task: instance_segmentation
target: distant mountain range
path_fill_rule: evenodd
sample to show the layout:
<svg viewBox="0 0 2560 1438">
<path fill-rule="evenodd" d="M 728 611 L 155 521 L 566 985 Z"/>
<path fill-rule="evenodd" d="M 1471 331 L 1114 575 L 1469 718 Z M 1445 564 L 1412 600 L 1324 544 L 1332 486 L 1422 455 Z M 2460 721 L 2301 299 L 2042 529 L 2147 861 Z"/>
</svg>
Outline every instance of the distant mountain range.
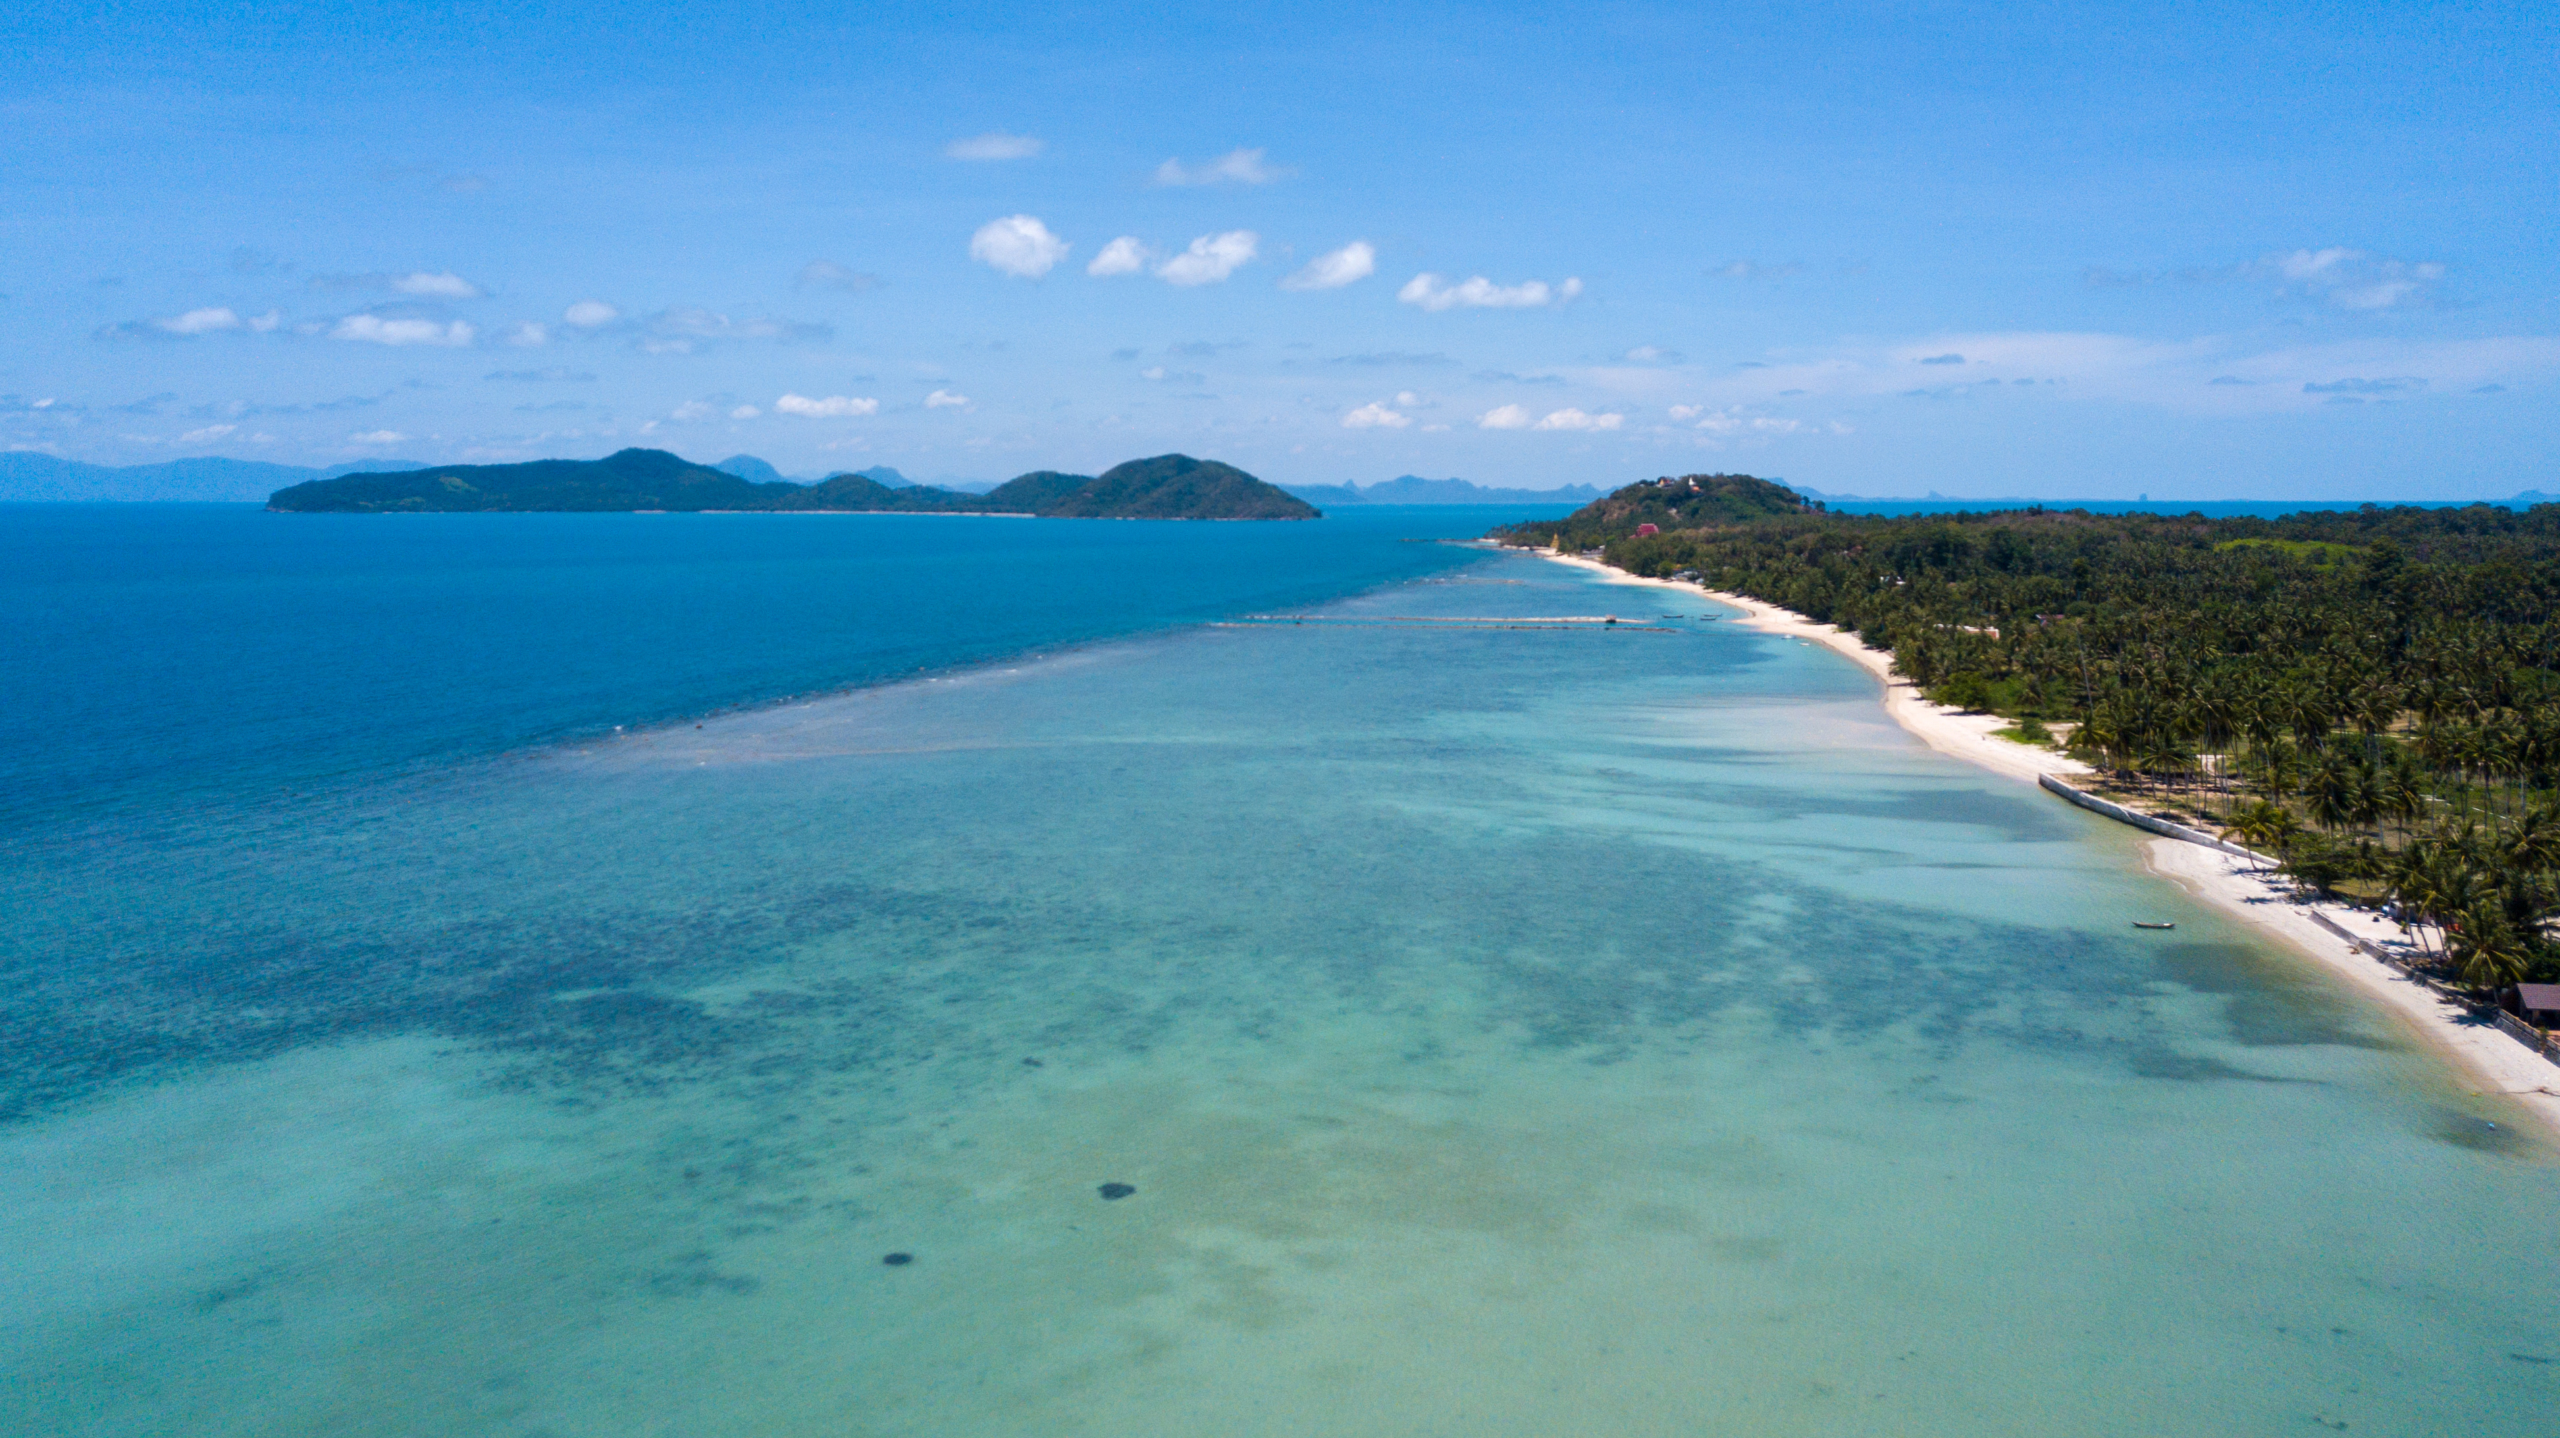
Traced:
<svg viewBox="0 0 2560 1438">
<path fill-rule="evenodd" d="M 914 484 L 894 488 L 869 475 L 846 472 L 812 485 L 749 478 L 726 468 L 694 464 L 662 450 L 626 449 L 599 461 L 548 460 L 506 465 L 454 465 L 313 479 L 278 490 L 269 499 L 269 509 L 290 512 L 380 513 L 718 511 L 811 512 L 1011 513 L 1056 517 L 1202 519 L 1299 519 L 1320 517 L 1316 508 L 1229 465 L 1175 454 L 1124 463 L 1096 477 L 1041 471 L 1017 477 L 981 495 Z"/>
<path fill-rule="evenodd" d="M 1543 503 L 1582 503 L 1600 497 L 1601 491 L 1589 485 L 1573 485 L 1547 490 L 1484 487 L 1456 478 L 1437 480 L 1407 475 L 1363 487 L 1355 483 L 1339 485 L 1283 485 L 1287 491 L 1311 502 L 1335 504 L 1433 504 L 1437 505 Z"/>
<path fill-rule="evenodd" d="M 281 486 L 353 473 L 424 469 L 423 463 L 398 460 L 363 460 L 322 469 L 217 457 L 185 459 L 141 466 L 111 467 L 69 460 L 34 451 L 0 451 L 0 502 L 190 501 L 195 502 L 259 502 Z"/>
</svg>

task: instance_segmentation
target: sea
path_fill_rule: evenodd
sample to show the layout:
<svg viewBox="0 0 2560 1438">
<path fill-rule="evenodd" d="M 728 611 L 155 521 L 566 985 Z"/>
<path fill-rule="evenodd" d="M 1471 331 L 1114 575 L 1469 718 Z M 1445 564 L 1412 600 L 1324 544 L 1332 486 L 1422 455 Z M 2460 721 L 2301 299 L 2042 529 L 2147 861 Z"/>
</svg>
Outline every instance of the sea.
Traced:
<svg viewBox="0 0 2560 1438">
<path fill-rule="evenodd" d="M 1827 650 L 1742 628 L 1721 605 L 1467 542 L 1528 509 L 1366 508 L 1294 525 L 907 516 L 280 516 L 238 506 L 20 506 L 0 523 L 0 1431 L 29 1435 L 829 1435 L 1701 1435 L 2538 1434 L 2560 1410 L 2560 1159 L 2520 1116 L 2304 961 L 2267 946 L 2143 870 L 2138 834 L 1927 750 L 1885 719 L 1872 678 Z"/>
</svg>

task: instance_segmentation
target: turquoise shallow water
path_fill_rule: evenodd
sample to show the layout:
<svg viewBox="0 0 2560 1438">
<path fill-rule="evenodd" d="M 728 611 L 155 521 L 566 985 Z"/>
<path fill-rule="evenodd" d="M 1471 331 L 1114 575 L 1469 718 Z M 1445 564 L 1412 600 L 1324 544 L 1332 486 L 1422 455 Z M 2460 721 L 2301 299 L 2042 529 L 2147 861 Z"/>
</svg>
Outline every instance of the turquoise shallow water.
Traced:
<svg viewBox="0 0 2560 1438">
<path fill-rule="evenodd" d="M 52 1433 L 763 1434 L 1225 1433 L 2034 1434 L 2540 1431 L 2560 1389 L 2560 1299 L 2534 1254 L 2560 1221 L 2551 1154 L 2344 994 L 2140 874 L 2132 834 L 1926 752 L 1884 721 L 1868 679 L 1831 654 L 1705 618 L 1716 610 L 1515 556 L 1459 557 L 1322 609 L 1331 619 L 1683 614 L 1656 632 L 1327 623 L 1176 628 L 835 696 L 418 771 L 124 840 L 95 836 L 18 853 L 1 876 L 19 999 L 43 1006 L 52 1048 L 12 1073 L 41 1100 L 0 1134 L 0 1393 L 11 1431 Z M 99 1075 L 106 1039 L 166 1052 Z"/>
</svg>

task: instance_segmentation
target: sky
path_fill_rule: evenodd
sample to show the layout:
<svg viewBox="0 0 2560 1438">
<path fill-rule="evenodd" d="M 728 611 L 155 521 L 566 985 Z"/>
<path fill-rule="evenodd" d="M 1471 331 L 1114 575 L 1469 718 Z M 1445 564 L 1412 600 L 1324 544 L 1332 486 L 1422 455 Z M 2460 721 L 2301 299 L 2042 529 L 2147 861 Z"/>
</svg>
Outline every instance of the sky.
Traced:
<svg viewBox="0 0 2560 1438">
<path fill-rule="evenodd" d="M 1176 451 L 1225 460 L 1278 483 L 1370 483 L 1408 472 L 1530 488 L 1733 471 L 1864 496 L 2456 499 L 2560 489 L 2560 7 L 2545 5 L 1724 5 L 1142 7 L 1059 4 L 49 4 L 0 13 L 0 446 L 117 465 L 213 454 L 319 466 L 370 457 L 478 463 L 661 447 L 703 462 L 749 452 L 807 477 L 887 463 L 918 479 L 992 479 Z"/>
</svg>

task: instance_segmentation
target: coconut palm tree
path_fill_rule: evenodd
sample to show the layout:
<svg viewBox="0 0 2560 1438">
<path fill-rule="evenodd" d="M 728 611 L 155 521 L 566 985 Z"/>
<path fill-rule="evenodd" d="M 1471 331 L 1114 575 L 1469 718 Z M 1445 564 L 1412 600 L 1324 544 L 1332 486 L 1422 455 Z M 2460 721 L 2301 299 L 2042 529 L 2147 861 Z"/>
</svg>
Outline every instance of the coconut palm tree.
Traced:
<svg viewBox="0 0 2560 1438">
<path fill-rule="evenodd" d="M 2450 957 L 2460 980 L 2474 989 L 2493 992 L 2521 981 L 2528 970 L 2531 954 L 2496 902 L 2481 902 L 2464 909 L 2448 931 L 2451 948 Z"/>
</svg>

